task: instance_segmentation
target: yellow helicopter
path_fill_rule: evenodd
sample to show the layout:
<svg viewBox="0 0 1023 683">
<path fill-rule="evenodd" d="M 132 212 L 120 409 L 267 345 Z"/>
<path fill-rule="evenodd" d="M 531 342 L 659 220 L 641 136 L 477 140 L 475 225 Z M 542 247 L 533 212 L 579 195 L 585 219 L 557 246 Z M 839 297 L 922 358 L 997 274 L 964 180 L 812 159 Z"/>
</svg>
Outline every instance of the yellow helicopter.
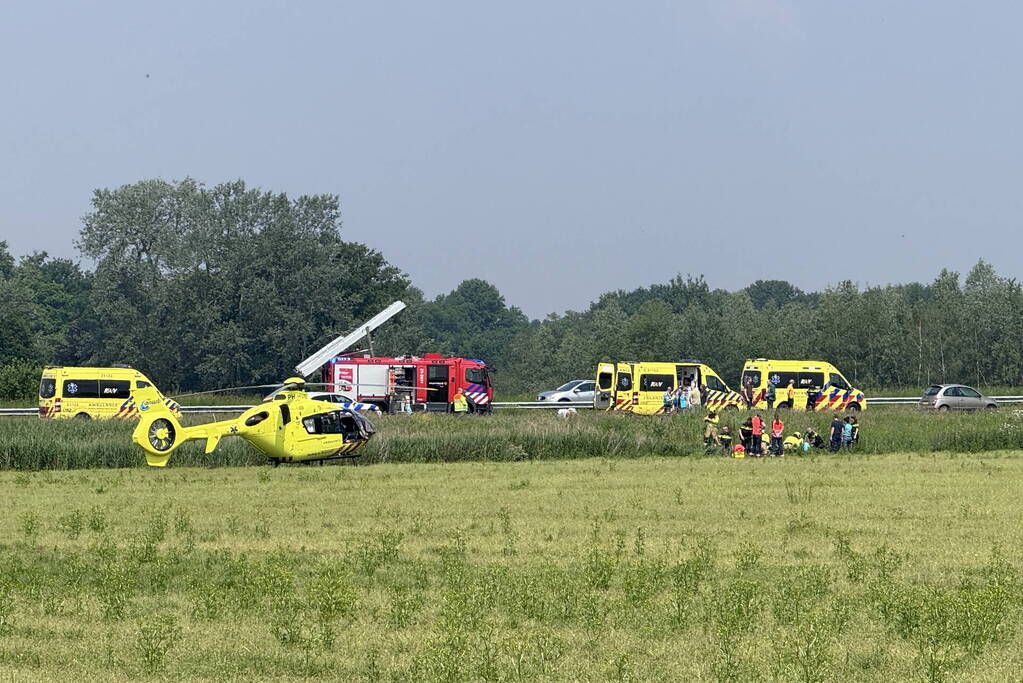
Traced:
<svg viewBox="0 0 1023 683">
<path fill-rule="evenodd" d="M 375 431 L 369 420 L 353 411 L 326 401 L 313 400 L 305 393 L 306 381 L 299 377 L 292 377 L 285 381 L 269 400 L 248 409 L 236 418 L 186 427 L 164 404 L 158 390 L 153 386 L 134 391 L 133 396 L 139 409 L 140 420 L 132 435 L 133 441 L 142 448 L 150 466 L 165 468 L 173 451 L 185 441 L 206 439 L 205 452 L 212 453 L 223 436 L 239 436 L 263 452 L 274 466 L 284 463 L 300 463 L 354 457 L 354 452 L 369 440 Z"/>
<path fill-rule="evenodd" d="M 334 385 L 307 383 L 303 377 L 309 376 L 329 359 L 365 337 L 369 339 L 372 356 L 372 332 L 407 307 L 403 301 L 396 301 L 351 332 L 335 338 L 296 366 L 297 376 L 287 379 L 283 384 L 232 387 L 228 390 L 278 388 L 262 403 L 250 408 L 234 419 L 185 427 L 163 402 L 163 398 L 153 385 L 132 392 L 141 420 L 132 435 L 133 441 L 142 448 L 150 466 L 165 467 L 175 449 L 186 441 L 206 439 L 205 452 L 212 453 L 223 436 L 239 436 L 263 452 L 274 466 L 284 463 L 304 463 L 357 456 L 356 452 L 376 432 L 371 422 L 357 411 L 374 407 L 354 402 L 339 404 L 310 398 L 305 391 L 306 387 Z M 216 393 L 222 389 L 202 393 Z"/>
</svg>

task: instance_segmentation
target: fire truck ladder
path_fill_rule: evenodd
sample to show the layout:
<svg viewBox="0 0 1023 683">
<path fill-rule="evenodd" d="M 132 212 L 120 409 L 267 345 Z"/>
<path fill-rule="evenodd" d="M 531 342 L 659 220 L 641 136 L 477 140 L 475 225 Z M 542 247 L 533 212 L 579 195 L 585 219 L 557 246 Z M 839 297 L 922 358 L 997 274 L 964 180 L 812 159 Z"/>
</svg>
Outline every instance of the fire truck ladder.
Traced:
<svg viewBox="0 0 1023 683">
<path fill-rule="evenodd" d="M 300 363 L 295 368 L 299 376 L 306 378 L 323 365 L 331 358 L 345 351 L 364 337 L 368 337 L 372 348 L 371 332 L 406 308 L 406 304 L 401 301 L 396 301 L 352 332 L 334 339 L 309 357 Z"/>
</svg>

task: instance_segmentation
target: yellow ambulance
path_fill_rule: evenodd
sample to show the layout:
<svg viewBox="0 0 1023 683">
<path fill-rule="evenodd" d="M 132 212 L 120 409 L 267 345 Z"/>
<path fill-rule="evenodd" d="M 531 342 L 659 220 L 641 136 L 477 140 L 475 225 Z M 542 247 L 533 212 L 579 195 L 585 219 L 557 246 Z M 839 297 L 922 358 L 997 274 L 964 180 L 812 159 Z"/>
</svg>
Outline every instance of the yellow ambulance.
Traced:
<svg viewBox="0 0 1023 683">
<path fill-rule="evenodd" d="M 140 372 L 127 366 L 99 367 L 57 367 L 47 366 L 42 373 L 39 392 L 39 417 L 51 419 L 71 418 L 88 419 L 117 419 L 138 418 L 138 407 L 132 397 L 132 390 L 153 386 L 149 379 Z M 179 412 L 179 405 L 170 399 L 164 398 L 161 393 L 161 399 L 174 413 Z"/>
<path fill-rule="evenodd" d="M 732 410 L 745 407 L 741 395 L 731 390 L 711 367 L 698 360 L 685 360 L 676 362 L 602 362 L 597 365 L 594 409 L 617 411 L 648 415 L 664 413 L 664 392 L 683 386 L 706 386 L 706 399 L 700 406 L 704 408 L 718 410 Z"/>
<path fill-rule="evenodd" d="M 778 360 L 760 358 L 748 360 L 744 365 L 739 391 L 751 394 L 754 409 L 767 409 L 766 395 L 769 382 L 775 385 L 774 408 L 817 411 L 859 411 L 866 408 L 867 402 L 863 392 L 853 387 L 833 364 L 821 361 L 797 360 Z"/>
</svg>

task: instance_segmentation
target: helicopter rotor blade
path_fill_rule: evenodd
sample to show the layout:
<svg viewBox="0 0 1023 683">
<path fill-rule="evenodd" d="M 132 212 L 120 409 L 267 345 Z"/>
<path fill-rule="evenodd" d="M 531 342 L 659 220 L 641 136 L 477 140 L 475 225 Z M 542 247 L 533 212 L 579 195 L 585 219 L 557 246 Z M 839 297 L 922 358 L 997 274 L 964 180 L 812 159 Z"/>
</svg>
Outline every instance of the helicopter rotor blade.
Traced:
<svg viewBox="0 0 1023 683">
<path fill-rule="evenodd" d="M 188 397 L 221 393 L 249 389 L 273 389 L 277 390 L 284 389 L 288 387 L 337 387 L 342 382 L 335 382 L 331 383 L 323 382 L 307 382 L 295 383 L 277 382 L 279 383 L 267 384 L 235 386 L 197 392 L 192 392 L 168 397 L 176 400 L 181 398 Z M 359 382 L 359 386 L 372 387 L 382 387 L 386 388 L 394 385 Z"/>
<path fill-rule="evenodd" d="M 169 397 L 175 399 L 185 397 L 218 393 L 248 389 L 254 389 L 275 388 L 284 386 L 284 383 L 279 382 L 272 384 L 251 385 L 228 387 L 211 390 L 181 394 Z"/>
</svg>

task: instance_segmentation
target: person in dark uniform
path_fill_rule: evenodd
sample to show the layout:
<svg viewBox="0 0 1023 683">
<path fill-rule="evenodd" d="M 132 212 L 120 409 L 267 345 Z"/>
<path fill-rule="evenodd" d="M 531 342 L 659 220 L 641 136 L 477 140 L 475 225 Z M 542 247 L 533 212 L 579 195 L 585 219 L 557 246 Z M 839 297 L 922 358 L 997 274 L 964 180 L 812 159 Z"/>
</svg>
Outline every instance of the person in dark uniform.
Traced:
<svg viewBox="0 0 1023 683">
<path fill-rule="evenodd" d="M 830 428 L 830 435 L 829 451 L 836 452 L 841 449 L 842 443 L 843 432 L 845 424 L 838 413 L 835 413 Z"/>
</svg>

